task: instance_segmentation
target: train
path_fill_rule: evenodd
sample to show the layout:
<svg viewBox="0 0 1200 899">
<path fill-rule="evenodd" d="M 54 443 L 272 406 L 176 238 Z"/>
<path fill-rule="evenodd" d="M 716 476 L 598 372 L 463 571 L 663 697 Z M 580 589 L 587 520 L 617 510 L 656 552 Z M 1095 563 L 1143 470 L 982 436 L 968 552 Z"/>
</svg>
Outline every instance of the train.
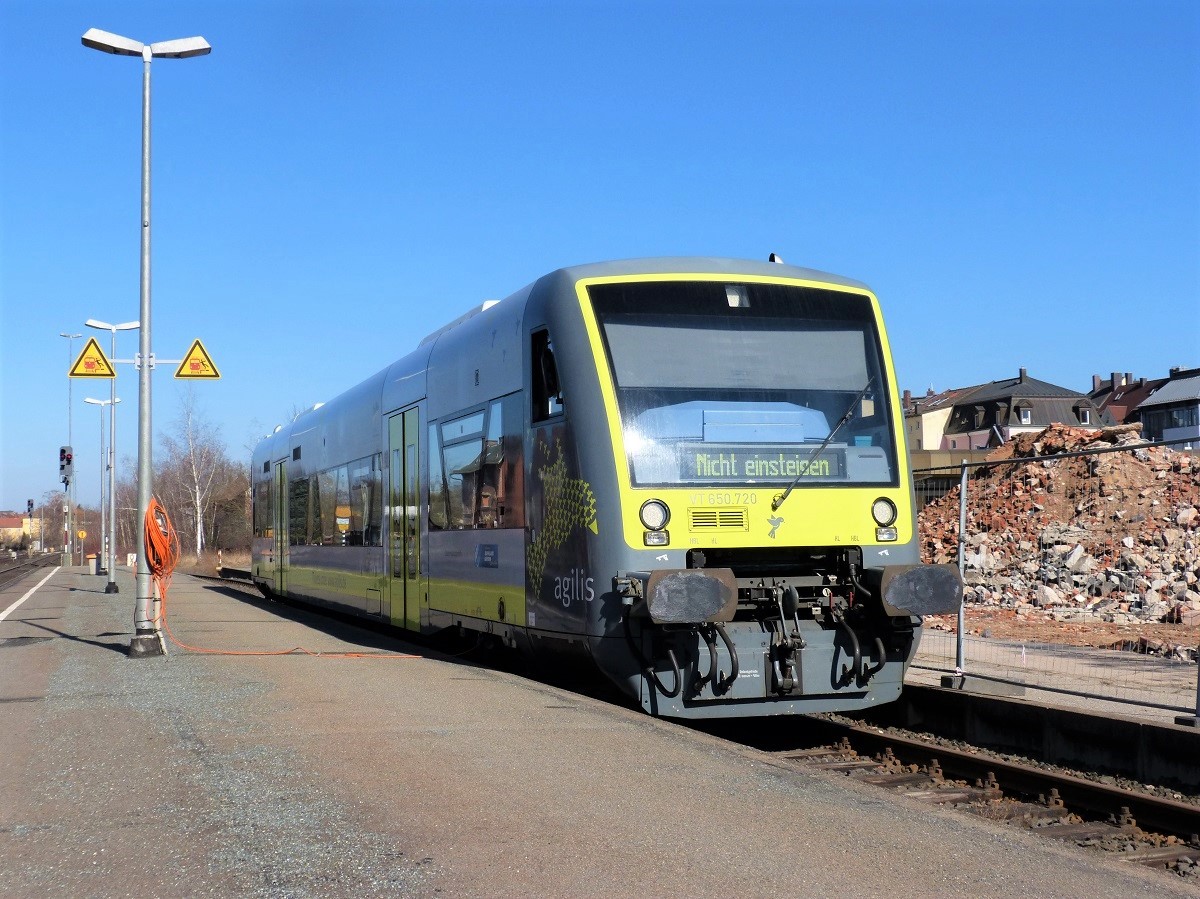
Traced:
<svg viewBox="0 0 1200 899">
<path fill-rule="evenodd" d="M 561 267 L 502 300 L 485 302 L 421 340 L 417 348 L 328 402 L 318 403 L 263 439 L 252 453 L 252 579 L 266 595 L 343 612 L 421 635 L 457 630 L 554 664 L 572 661 L 613 684 L 651 715 L 689 719 L 861 710 L 896 699 L 919 641 L 923 616 L 956 612 L 964 591 L 956 566 L 920 564 L 914 496 L 892 359 L 877 297 L 862 283 L 771 260 L 658 257 Z"/>
</svg>

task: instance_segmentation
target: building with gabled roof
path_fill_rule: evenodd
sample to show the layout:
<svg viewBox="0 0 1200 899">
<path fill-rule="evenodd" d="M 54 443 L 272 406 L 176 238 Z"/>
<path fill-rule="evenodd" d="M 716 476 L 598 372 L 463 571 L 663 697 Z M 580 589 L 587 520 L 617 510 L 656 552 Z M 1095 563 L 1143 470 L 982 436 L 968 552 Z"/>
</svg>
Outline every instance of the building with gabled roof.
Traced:
<svg viewBox="0 0 1200 899">
<path fill-rule="evenodd" d="M 981 385 L 955 404 L 946 426 L 943 442 L 943 449 L 982 449 L 1003 445 L 1016 434 L 1039 431 L 1052 424 L 1064 424 L 1074 427 L 1097 428 L 1101 426 L 1100 410 L 1087 395 L 1031 377 L 1025 368 L 1020 368 L 1018 377 Z"/>
<path fill-rule="evenodd" d="M 31 519 L 16 513 L 0 513 L 0 546 L 14 545 L 21 541 L 23 537 L 30 538 L 37 524 Z"/>
<path fill-rule="evenodd" d="M 1095 373 L 1092 377 L 1092 389 L 1087 395 L 1101 411 L 1101 422 L 1106 425 L 1120 425 L 1139 421 L 1136 410 L 1139 404 L 1146 399 L 1157 389 L 1167 382 L 1168 378 L 1148 379 L 1143 377 L 1135 379 L 1132 373 L 1112 372 L 1108 380 L 1103 380 Z"/>
<path fill-rule="evenodd" d="M 914 398 L 907 389 L 902 396 L 909 450 L 935 451 L 942 448 L 942 439 L 951 414 L 955 405 L 965 400 L 978 387 L 966 387 L 947 390 L 936 394 L 930 389 L 924 397 Z"/>
<path fill-rule="evenodd" d="M 1051 424 L 1065 424 L 1074 427 L 1098 428 L 1102 425 L 1100 409 L 1087 395 L 1030 377 L 1026 369 L 1021 368 L 1017 377 L 969 387 L 958 388 L 916 399 L 906 392 L 904 398 L 906 433 L 911 465 L 914 471 L 983 460 L 991 449 L 1005 443 L 1015 434 L 1040 431 Z"/>
</svg>

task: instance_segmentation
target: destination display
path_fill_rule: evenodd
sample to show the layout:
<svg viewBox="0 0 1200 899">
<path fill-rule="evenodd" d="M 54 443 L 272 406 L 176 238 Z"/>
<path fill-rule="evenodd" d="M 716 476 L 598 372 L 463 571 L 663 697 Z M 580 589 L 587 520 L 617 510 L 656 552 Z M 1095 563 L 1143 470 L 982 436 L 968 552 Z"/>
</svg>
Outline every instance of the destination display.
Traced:
<svg viewBox="0 0 1200 899">
<path fill-rule="evenodd" d="M 743 483 L 747 481 L 789 481 L 797 477 L 819 479 L 836 479 L 845 477 L 845 450 L 840 448 L 827 448 L 818 456 L 812 457 L 817 447 L 789 445 L 726 445 L 706 443 L 702 444 L 682 444 L 677 447 L 680 480 L 688 482 L 719 483 Z"/>
</svg>

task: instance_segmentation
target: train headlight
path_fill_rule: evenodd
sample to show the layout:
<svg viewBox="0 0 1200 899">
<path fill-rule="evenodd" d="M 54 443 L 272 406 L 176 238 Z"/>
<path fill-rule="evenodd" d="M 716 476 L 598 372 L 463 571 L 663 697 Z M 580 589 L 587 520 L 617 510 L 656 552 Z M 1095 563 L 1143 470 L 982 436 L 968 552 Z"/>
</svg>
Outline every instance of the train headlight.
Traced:
<svg viewBox="0 0 1200 899">
<path fill-rule="evenodd" d="M 874 519 L 877 525 L 881 527 L 889 527 L 894 524 L 897 518 L 897 507 L 891 500 L 885 497 L 880 497 L 873 502 L 871 510 Z"/>
<path fill-rule="evenodd" d="M 644 546 L 664 546 L 669 544 L 669 533 L 664 529 L 670 519 L 670 513 L 668 507 L 662 500 L 652 499 L 645 502 L 639 510 L 639 516 L 642 524 L 648 530 L 644 531 Z"/>
<path fill-rule="evenodd" d="M 644 527 L 652 531 L 659 531 L 666 526 L 670 518 L 669 510 L 665 503 L 656 499 L 647 500 L 642 506 L 639 513 L 640 519 Z"/>
<path fill-rule="evenodd" d="M 876 540 L 880 542 L 892 542 L 898 540 L 898 531 L 894 525 L 898 514 L 896 505 L 889 499 L 881 496 L 872 503 L 872 515 L 877 525 L 876 530 Z"/>
</svg>

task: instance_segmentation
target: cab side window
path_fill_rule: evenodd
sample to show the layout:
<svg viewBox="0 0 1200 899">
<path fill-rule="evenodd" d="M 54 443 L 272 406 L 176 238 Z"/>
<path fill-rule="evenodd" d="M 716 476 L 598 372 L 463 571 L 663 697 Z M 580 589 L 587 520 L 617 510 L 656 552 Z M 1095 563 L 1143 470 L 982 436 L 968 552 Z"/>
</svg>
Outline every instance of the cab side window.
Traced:
<svg viewBox="0 0 1200 899">
<path fill-rule="evenodd" d="M 540 330 L 532 334 L 531 345 L 532 380 L 531 396 L 532 400 L 531 421 L 536 423 L 564 413 L 561 388 L 552 344 L 547 330 Z"/>
<path fill-rule="evenodd" d="M 431 531 L 448 530 L 523 527 L 524 516 L 522 448 L 523 442 L 521 394 L 515 393 L 489 403 L 488 407 L 430 427 L 430 450 L 429 527 Z"/>
</svg>

